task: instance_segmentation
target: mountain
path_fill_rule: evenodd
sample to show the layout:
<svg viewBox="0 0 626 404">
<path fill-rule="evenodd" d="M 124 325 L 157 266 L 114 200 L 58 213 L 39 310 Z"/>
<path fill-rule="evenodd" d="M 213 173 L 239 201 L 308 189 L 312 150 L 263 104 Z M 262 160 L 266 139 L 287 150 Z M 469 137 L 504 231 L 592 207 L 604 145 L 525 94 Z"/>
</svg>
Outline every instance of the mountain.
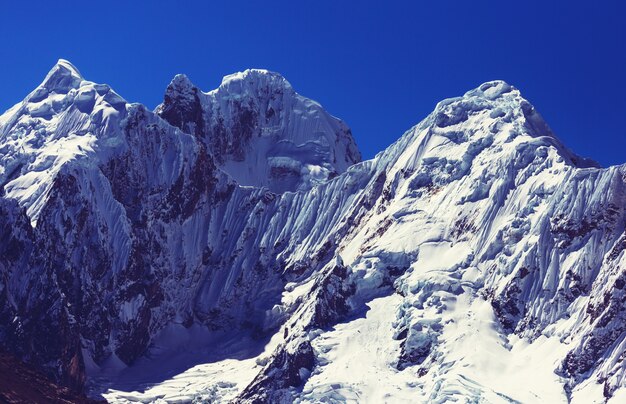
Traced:
<svg viewBox="0 0 626 404">
<path fill-rule="evenodd" d="M 344 401 L 385 402 L 467 400 L 474 402 L 558 402 L 619 401 L 626 398 L 624 353 L 626 344 L 625 201 L 626 167 L 601 168 L 567 149 L 517 89 L 502 81 L 488 82 L 458 98 L 441 101 L 430 115 L 373 159 L 363 162 L 347 127 L 315 103 L 297 94 L 281 76 L 258 69 L 227 76 L 218 89 L 204 94 L 184 76 L 175 76 L 155 112 L 125 101 L 107 86 L 85 81 L 71 64 L 60 60 L 38 88 L 0 118 L 0 230 L 0 340 L 3 348 L 42 370 L 59 383 L 111 401 L 340 402 Z"/>
<path fill-rule="evenodd" d="M 241 185 L 260 187 L 264 186 L 275 192 L 305 190 L 334 177 L 362 159 L 349 129 L 343 122 L 331 116 L 317 103 L 299 95 L 281 75 L 264 70 L 252 69 L 225 77 L 218 89 L 205 94 L 192 84 L 185 75 L 177 75 L 167 88 L 163 103 L 157 107 L 156 112 L 164 120 L 199 139 L 216 160 L 218 167 L 227 173 Z"/>
</svg>

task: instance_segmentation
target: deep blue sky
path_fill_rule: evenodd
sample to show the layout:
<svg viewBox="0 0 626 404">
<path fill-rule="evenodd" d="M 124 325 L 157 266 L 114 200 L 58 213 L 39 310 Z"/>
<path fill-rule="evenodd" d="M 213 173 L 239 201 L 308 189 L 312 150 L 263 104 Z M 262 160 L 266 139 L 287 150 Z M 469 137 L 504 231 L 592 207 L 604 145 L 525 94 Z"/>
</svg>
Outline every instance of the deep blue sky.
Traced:
<svg viewBox="0 0 626 404">
<path fill-rule="evenodd" d="M 389 145 L 407 129 L 425 117 L 442 98 L 460 95 L 487 80 L 503 79 L 518 87 L 543 115 L 559 137 L 574 151 L 606 165 L 626 162 L 626 8 L 621 1 L 566 2 L 534 1 L 418 1 L 261 1 L 189 1 L 25 2 L 3 5 L 0 17 L 0 111 L 18 102 L 39 83 L 59 57 L 71 60 L 88 80 L 108 83 L 129 101 L 141 102 L 152 108 L 160 102 L 165 88 L 175 73 L 185 73 L 205 92 L 218 86 L 222 76 L 251 67 L 265 68 L 282 73 L 299 93 L 319 101 L 331 113 L 345 120 L 352 128 L 359 147 L 367 158 Z"/>
</svg>

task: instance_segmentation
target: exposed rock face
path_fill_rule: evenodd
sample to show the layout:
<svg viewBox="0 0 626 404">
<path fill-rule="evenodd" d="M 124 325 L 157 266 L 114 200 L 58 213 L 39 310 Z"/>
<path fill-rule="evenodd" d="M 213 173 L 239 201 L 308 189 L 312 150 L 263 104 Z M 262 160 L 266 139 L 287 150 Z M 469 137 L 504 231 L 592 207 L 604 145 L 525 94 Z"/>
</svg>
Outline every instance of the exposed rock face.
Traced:
<svg viewBox="0 0 626 404">
<path fill-rule="evenodd" d="M 360 161 L 361 157 L 348 127 L 341 121 L 331 116 L 318 104 L 296 93 L 288 82 L 279 74 L 263 70 L 253 69 L 225 77 L 218 89 L 204 94 L 183 75 L 177 75 L 167 88 L 163 103 L 156 110 L 157 114 L 173 125 L 203 141 L 221 168 L 241 185 L 264 186 L 275 192 L 305 190 L 336 176 L 352 165 Z"/>
<path fill-rule="evenodd" d="M 36 403 L 56 403 L 60 404 L 81 403 L 88 404 L 103 403 L 105 400 L 92 400 L 65 387 L 54 384 L 38 371 L 23 363 L 18 359 L 12 355 L 5 352 L 0 352 L 0 372 L 3 376 L 0 381 L 0 399 L 3 403 L 18 404 L 27 402 Z"/>
<path fill-rule="evenodd" d="M 203 94 L 182 75 L 172 81 L 156 114 L 123 100 L 107 86 L 85 81 L 71 64 L 61 61 L 34 92 L 0 118 L 0 235 L 0 339 L 2 346 L 42 369 L 62 383 L 80 388 L 86 379 L 113 364 L 136 365 L 155 341 L 171 336 L 171 330 L 200 328 L 213 335 L 233 334 L 232 339 L 272 337 L 253 365 L 243 360 L 227 365 L 239 370 L 227 384 L 217 372 L 203 378 L 205 395 L 184 397 L 247 402 L 286 401 L 444 399 L 558 401 L 623 395 L 625 327 L 624 290 L 626 171 L 623 166 L 602 169 L 566 150 L 518 90 L 501 81 L 488 82 L 461 97 L 440 102 L 434 112 L 374 159 L 355 164 L 360 158 L 348 129 L 313 102 L 296 94 L 282 77 L 265 71 L 250 71 L 226 77 L 218 90 Z M 507 383 L 521 371 L 533 389 Z M 139 399 L 150 400 L 164 397 L 147 389 Z M 129 398 L 109 391 L 107 399 Z"/>
</svg>

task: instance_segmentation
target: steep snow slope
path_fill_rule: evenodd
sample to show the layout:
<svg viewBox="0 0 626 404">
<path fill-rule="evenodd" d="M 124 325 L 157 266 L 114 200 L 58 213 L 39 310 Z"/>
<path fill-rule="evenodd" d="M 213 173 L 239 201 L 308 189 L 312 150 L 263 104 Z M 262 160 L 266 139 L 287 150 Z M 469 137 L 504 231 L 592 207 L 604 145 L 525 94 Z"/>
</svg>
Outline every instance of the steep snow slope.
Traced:
<svg viewBox="0 0 626 404">
<path fill-rule="evenodd" d="M 8 251 L 2 258 L 2 344 L 33 362 L 46 367 L 57 379 L 79 387 L 84 381 L 84 367 L 95 370 L 110 363 L 130 364 L 138 358 L 159 332 L 172 323 L 188 326 L 198 322 L 214 330 L 243 328 L 245 333 L 258 334 L 276 325 L 263 314 L 279 296 L 284 283 L 276 257 L 283 246 L 259 247 L 260 236 L 255 229 L 267 227 L 270 216 L 262 213 L 277 210 L 276 196 L 265 189 L 240 188 L 216 166 L 204 143 L 172 126 L 140 105 L 129 105 L 106 86 L 85 82 L 71 64 L 60 60 L 42 84 L 23 103 L 2 116 L 3 166 L 3 251 Z M 44 109 L 46 114 L 32 113 Z"/>
<path fill-rule="evenodd" d="M 157 114 L 173 125 L 200 138 L 216 158 L 218 165 L 241 185 L 265 186 L 274 192 L 280 192 L 306 189 L 344 172 L 347 167 L 359 161 L 361 157 L 348 128 L 343 122 L 329 115 L 319 104 L 296 93 L 288 82 L 280 74 L 258 69 L 252 69 L 224 77 L 218 89 L 203 94 L 185 75 L 177 75 L 168 86 L 163 104 L 156 108 Z"/>
<path fill-rule="evenodd" d="M 508 390 L 484 370 L 497 365 L 487 352 L 504 349 L 526 356 L 541 344 L 525 349 L 510 346 L 506 339 L 510 334 L 533 341 L 557 339 L 566 346 L 559 347 L 561 354 L 540 368 L 554 370 L 561 377 L 534 379 L 566 384 L 562 399 L 589 377 L 604 384 L 607 397 L 622 384 L 621 350 L 610 347 L 623 341 L 620 299 L 622 288 L 603 277 L 615 277 L 615 263 L 605 258 L 622 259 L 621 250 L 609 255 L 623 231 L 623 180 L 619 168 L 604 170 L 583 167 L 589 165 L 563 148 L 532 108 L 514 89 L 502 82 L 488 83 L 460 98 L 441 102 L 433 114 L 373 161 L 372 183 L 364 188 L 363 195 L 376 195 L 376 201 L 338 245 L 337 251 L 352 270 L 346 278 L 348 300 L 367 300 L 373 286 L 385 284 L 385 275 L 400 272 L 393 288 L 405 298 L 397 309 L 394 333 L 389 334 L 387 344 L 394 339 L 401 341 L 395 357 L 385 357 L 391 371 L 410 372 L 421 387 L 421 397 L 436 400 L 455 394 L 486 399 L 502 395 L 529 401 L 532 390 Z M 499 335 L 486 345 L 485 350 L 471 359 L 456 341 L 469 339 L 470 332 L 458 332 L 459 327 Z M 376 402 L 376 397 L 366 395 L 372 384 L 366 379 L 347 388 L 348 394 Z M 604 321 L 587 314 L 595 307 L 587 303 L 592 287 L 600 290 L 590 296 L 605 296 L 599 305 Z M 545 392 L 544 399 L 559 397 L 559 384 L 536 389 Z M 318 390 L 312 377 L 303 392 Z M 336 388 L 326 390 L 330 398 L 340 394 Z M 463 327 L 465 315 L 478 318 Z M 316 339 L 308 335 L 301 338 L 315 345 Z M 312 373 L 326 371 L 318 362 Z M 485 375 L 476 381 L 476 370 L 482 370 Z M 516 377 L 512 367 L 506 378 Z M 373 346 L 381 346 L 385 341 L 373 341 Z M 325 378 L 336 378 L 332 369 Z M 489 302 L 487 314 L 481 301 Z M 310 399 L 321 400 L 326 396 L 314 396 Z M 312 356 L 319 359 L 323 349 Z M 348 339 L 337 344 L 351 344 Z"/>
<path fill-rule="evenodd" d="M 0 334 L 3 345 L 47 369 L 65 383 L 82 384 L 86 369 L 92 394 L 104 390 L 108 400 L 234 400 L 238 402 L 433 401 L 461 398 L 488 401 L 589 401 L 624 395 L 624 285 L 624 167 L 600 168 L 566 150 L 518 90 L 503 82 L 488 82 L 461 97 L 440 102 L 433 113 L 372 160 L 353 165 L 330 181 L 310 181 L 302 170 L 294 183 L 284 177 L 237 177 L 245 166 L 270 167 L 272 159 L 250 160 L 260 142 L 290 143 L 288 155 L 309 136 L 319 140 L 315 133 L 289 126 L 296 118 L 281 121 L 282 135 L 265 139 L 235 125 L 215 133 L 212 116 L 242 117 L 228 100 L 237 99 L 243 105 L 265 105 L 273 96 L 257 92 L 259 80 L 285 80 L 264 72 L 249 72 L 227 78 L 217 91 L 203 95 L 182 77 L 176 77 L 156 115 L 139 105 L 113 104 L 94 95 L 93 109 L 79 110 L 74 97 L 46 117 L 32 117 L 27 109 L 32 97 L 0 118 L 3 147 L 11 147 L 16 175 L 3 172 L 6 196 L 2 198 L 0 257 L 2 308 Z M 23 177 L 44 175 L 29 165 L 41 155 L 14 140 L 33 137 L 37 125 L 85 129 L 96 138 L 71 150 L 47 180 L 38 181 L 31 199 L 8 184 Z M 62 63 L 52 71 L 62 71 L 63 90 L 55 85 L 42 86 L 52 107 L 57 97 L 81 92 L 85 83 L 71 66 Z M 344 166 L 325 166 L 328 156 L 348 156 L 351 143 L 344 140 L 312 165 L 338 171 Z M 290 98 L 273 113 L 287 117 L 301 108 Z M 233 177 L 252 185 L 301 190 L 274 194 L 265 188 L 238 185 Z M 49 142 L 71 136 L 73 129 L 54 130 Z M 110 112 L 101 121 L 94 117 L 99 107 Z M 31 119 L 23 132 L 19 123 Z"/>
<path fill-rule="evenodd" d="M 440 401 L 456 397 L 490 401 L 533 401 L 602 400 L 623 385 L 619 344 L 622 339 L 623 309 L 618 305 L 622 287 L 605 279 L 615 272 L 614 261 L 623 259 L 619 240 L 624 229 L 622 168 L 596 169 L 564 148 L 518 91 L 503 82 L 491 82 L 459 98 L 440 102 L 434 113 L 373 160 L 353 167 L 345 174 L 304 194 L 285 195 L 280 201 L 296 208 L 288 212 L 294 250 L 288 250 L 287 274 L 304 274 L 288 284 L 282 302 L 271 311 L 292 314 L 277 334 L 285 339 L 268 359 L 259 357 L 264 367 L 237 399 L 242 401 L 273 400 L 313 402 L 355 400 L 367 402 Z M 590 296 L 601 296 L 600 315 L 590 316 Z M 223 390 L 209 379 L 203 379 L 203 387 L 215 393 Z M 318 259 L 321 253 L 343 257 L 339 262 Z"/>
<path fill-rule="evenodd" d="M 8 320 L 2 323 L 5 343 L 35 363 L 45 364 L 61 379 L 80 386 L 84 381 L 83 354 L 100 358 L 111 354 L 111 344 L 126 361 L 137 355 L 134 346 L 147 343 L 146 325 L 146 318 L 139 320 L 138 315 L 153 317 L 137 303 L 148 297 L 158 299 L 160 291 L 148 272 L 159 267 L 147 268 L 141 259 L 149 253 L 140 234 L 141 206 L 150 209 L 151 203 L 163 203 L 157 191 L 170 188 L 178 178 L 200 175 L 210 169 L 210 161 L 191 136 L 182 134 L 139 106 L 129 105 L 106 86 L 85 82 L 69 62 L 61 61 L 51 71 L 44 82 L 17 108 L 13 110 L 1 129 L 3 144 L 3 187 L 7 209 L 20 211 L 8 202 L 16 200 L 25 211 L 8 215 L 16 221 L 6 221 L 4 230 L 9 235 L 24 227 L 25 217 L 37 228 L 21 232 L 17 241 L 7 241 L 6 271 L 15 273 L 1 290 L 7 296 L 3 309 Z M 171 197 L 167 213 L 176 216 L 183 207 Z M 177 188 L 176 198 L 184 198 L 191 184 Z M 121 175 L 115 170 L 124 168 L 125 163 L 133 166 Z M 196 202 L 199 197 L 185 200 L 186 205 Z"/>
<path fill-rule="evenodd" d="M 7 111 L 0 119 L 0 141 L 2 145 L 0 156 L 0 190 L 7 197 L 17 199 L 25 207 L 32 222 L 36 222 L 52 187 L 54 178 L 65 163 L 93 154 L 98 132 L 106 132 L 109 125 L 114 125 L 126 102 L 106 85 L 100 85 L 83 80 L 78 70 L 68 62 L 61 60 L 48 74 L 44 81 L 19 104 Z"/>
</svg>

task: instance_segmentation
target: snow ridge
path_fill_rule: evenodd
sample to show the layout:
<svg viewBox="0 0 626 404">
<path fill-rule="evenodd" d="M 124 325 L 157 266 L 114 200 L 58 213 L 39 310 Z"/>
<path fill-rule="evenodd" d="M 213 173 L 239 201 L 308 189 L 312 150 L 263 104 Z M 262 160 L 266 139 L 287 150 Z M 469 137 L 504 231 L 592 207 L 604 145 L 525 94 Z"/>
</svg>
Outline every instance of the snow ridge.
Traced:
<svg viewBox="0 0 626 404">
<path fill-rule="evenodd" d="M 625 396 L 623 351 L 626 340 L 624 293 L 625 166 L 602 168 L 565 148 L 533 107 L 513 86 L 501 81 L 488 82 L 460 97 L 441 101 L 433 112 L 373 159 L 362 162 L 348 128 L 314 102 L 298 95 L 281 75 L 258 69 L 226 76 L 218 89 L 204 94 L 184 75 L 175 76 L 155 113 L 138 104 L 128 104 L 107 86 L 85 81 L 68 62 L 60 61 L 36 90 L 0 118 L 1 174 L 0 239 L 0 339 L 2 346 L 48 371 L 59 381 L 115 402 L 195 400 L 247 402 L 399 402 L 465 400 L 480 402 L 542 401 L 559 402 L 618 401 Z"/>
</svg>

